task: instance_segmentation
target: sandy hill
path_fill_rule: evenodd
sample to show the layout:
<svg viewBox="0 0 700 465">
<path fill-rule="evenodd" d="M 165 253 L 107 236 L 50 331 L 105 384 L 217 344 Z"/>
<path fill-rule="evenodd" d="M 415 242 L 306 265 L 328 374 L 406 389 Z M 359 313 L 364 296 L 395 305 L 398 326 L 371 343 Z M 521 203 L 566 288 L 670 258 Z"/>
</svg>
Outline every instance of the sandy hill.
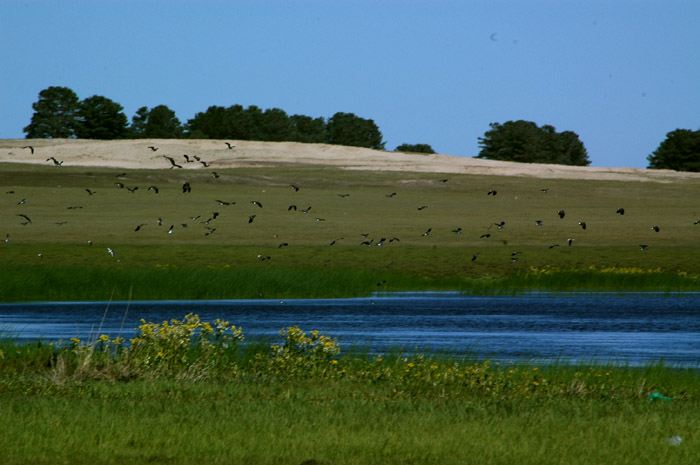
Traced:
<svg viewBox="0 0 700 465">
<path fill-rule="evenodd" d="M 97 166 L 121 168 L 161 169 L 171 167 L 170 163 L 164 156 L 172 157 L 185 169 L 219 169 L 243 167 L 322 165 L 355 170 L 384 170 L 434 173 L 521 176 L 544 178 L 587 179 L 671 182 L 675 180 L 691 178 L 700 179 L 700 173 L 695 173 L 627 168 L 574 167 L 561 165 L 531 164 L 495 161 L 446 155 L 427 155 L 380 151 L 362 148 L 322 144 L 308 144 L 289 142 L 227 141 L 236 146 L 230 150 L 223 140 L 149 139 L 105 141 L 66 139 L 0 139 L 0 162 L 46 164 L 51 156 L 63 162 L 63 166 Z M 184 153 L 192 159 L 195 155 L 208 163 L 209 168 L 198 162 L 185 163 Z M 34 153 L 23 147 L 29 145 L 34 148 Z M 149 146 L 158 147 L 154 152 Z"/>
</svg>

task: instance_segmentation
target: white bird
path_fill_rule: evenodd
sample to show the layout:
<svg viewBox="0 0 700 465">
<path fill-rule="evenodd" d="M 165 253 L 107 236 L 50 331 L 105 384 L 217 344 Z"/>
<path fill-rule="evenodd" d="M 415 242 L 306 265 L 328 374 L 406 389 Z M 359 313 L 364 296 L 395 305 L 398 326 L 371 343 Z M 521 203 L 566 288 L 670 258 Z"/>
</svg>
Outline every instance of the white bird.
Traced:
<svg viewBox="0 0 700 465">
<path fill-rule="evenodd" d="M 113 257 L 114 257 L 114 251 L 110 248 L 108 246 L 107 250 L 109 254 Z"/>
</svg>

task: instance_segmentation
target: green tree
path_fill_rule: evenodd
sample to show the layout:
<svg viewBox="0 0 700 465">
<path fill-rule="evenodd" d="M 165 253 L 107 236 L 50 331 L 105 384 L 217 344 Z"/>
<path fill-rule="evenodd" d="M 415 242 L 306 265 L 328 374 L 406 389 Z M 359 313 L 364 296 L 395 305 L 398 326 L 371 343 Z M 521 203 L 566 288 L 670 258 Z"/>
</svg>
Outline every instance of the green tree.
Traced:
<svg viewBox="0 0 700 465">
<path fill-rule="evenodd" d="M 183 133 L 183 128 L 181 123 L 173 111 L 165 105 L 159 105 L 149 110 L 147 107 L 140 107 L 132 119 L 132 123 L 129 129 L 130 137 L 139 138 L 160 138 L 165 139 L 182 137 Z"/>
<path fill-rule="evenodd" d="M 128 120 L 123 111 L 123 107 L 119 104 L 106 97 L 96 95 L 85 99 L 80 102 L 78 110 L 78 124 L 76 130 L 76 134 L 79 138 L 108 140 L 122 138 L 128 134 Z"/>
<path fill-rule="evenodd" d="M 26 138 L 68 138 L 75 137 L 76 133 L 77 114 L 79 103 L 78 95 L 72 90 L 66 87 L 51 86 L 41 91 L 37 102 L 32 105 L 34 112 L 30 124 L 23 129 L 26 134 Z"/>
<path fill-rule="evenodd" d="M 346 113 L 338 112 L 329 119 L 327 125 L 327 142 L 331 144 L 364 147 L 383 150 L 386 143 L 382 140 L 382 135 L 374 121 L 370 119 L 365 119 L 357 116 L 351 113 Z"/>
<path fill-rule="evenodd" d="M 205 112 L 197 112 L 194 117 L 187 122 L 187 129 L 189 137 L 193 138 L 208 139 L 222 139 L 229 138 L 226 133 L 226 118 L 227 108 L 220 106 L 209 106 Z"/>
<path fill-rule="evenodd" d="M 295 129 L 294 141 L 309 143 L 322 143 L 326 142 L 327 138 L 326 122 L 324 118 L 312 118 L 308 116 L 300 115 L 291 115 L 290 120 Z"/>
<path fill-rule="evenodd" d="M 545 163 L 581 166 L 586 166 L 590 164 L 586 149 L 576 133 L 568 130 L 558 134 L 552 125 L 545 125 L 540 128 L 533 122 L 519 120 L 503 123 L 490 123 L 490 129 L 478 140 L 481 150 L 477 158 L 481 158 L 528 163 Z"/>
<path fill-rule="evenodd" d="M 700 172 L 700 129 L 695 131 L 687 129 L 677 129 L 666 134 L 666 138 L 653 153 L 646 157 L 649 163 L 648 168 L 655 169 L 670 169 L 680 171 Z"/>
<path fill-rule="evenodd" d="M 435 152 L 430 145 L 426 144 L 408 144 L 404 143 L 404 144 L 398 146 L 395 150 L 397 152 L 422 153 L 427 154 L 435 154 Z"/>
<path fill-rule="evenodd" d="M 294 126 L 286 112 L 277 108 L 272 108 L 264 111 L 258 119 L 258 125 L 261 135 L 261 140 L 268 141 L 289 141 L 294 140 L 294 134 L 295 130 Z"/>
</svg>

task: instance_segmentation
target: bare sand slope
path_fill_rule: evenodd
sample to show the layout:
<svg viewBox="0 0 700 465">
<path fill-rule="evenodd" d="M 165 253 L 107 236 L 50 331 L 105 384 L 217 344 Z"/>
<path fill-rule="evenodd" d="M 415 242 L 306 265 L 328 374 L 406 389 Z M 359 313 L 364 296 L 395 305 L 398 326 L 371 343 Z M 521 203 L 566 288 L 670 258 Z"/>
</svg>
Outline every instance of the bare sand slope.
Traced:
<svg viewBox="0 0 700 465">
<path fill-rule="evenodd" d="M 354 170 L 378 170 L 454 174 L 517 176 L 544 178 L 671 182 L 682 179 L 700 179 L 700 173 L 677 172 L 669 170 L 652 170 L 629 168 L 603 168 L 505 162 L 445 155 L 424 155 L 382 151 L 353 147 L 322 144 L 307 144 L 287 142 L 227 141 L 236 146 L 230 150 L 223 140 L 185 140 L 175 139 L 151 140 L 147 139 L 107 141 L 64 139 L 0 139 L 0 162 L 54 164 L 48 158 L 53 157 L 65 166 L 93 166 L 123 168 L 157 169 L 170 168 L 170 163 L 164 156 L 172 157 L 185 169 L 218 169 L 244 167 L 322 165 Z M 184 153 L 192 159 L 195 155 L 209 164 L 209 168 L 200 162 L 185 163 Z M 34 153 L 23 146 L 33 145 Z M 150 150 L 149 146 L 158 147 L 157 151 Z"/>
</svg>

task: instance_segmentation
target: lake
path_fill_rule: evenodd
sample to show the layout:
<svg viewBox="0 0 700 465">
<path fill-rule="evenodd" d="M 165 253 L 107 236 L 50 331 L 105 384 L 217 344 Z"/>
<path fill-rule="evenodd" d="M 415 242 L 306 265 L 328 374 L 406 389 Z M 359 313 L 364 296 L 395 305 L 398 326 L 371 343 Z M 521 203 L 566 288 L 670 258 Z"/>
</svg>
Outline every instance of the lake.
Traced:
<svg viewBox="0 0 700 465">
<path fill-rule="evenodd" d="M 559 360 L 585 362 L 591 361 L 624 363 L 639 365 L 661 361 L 680 366 L 700 366 L 700 294 L 611 294 L 585 293 L 567 294 L 535 293 L 513 296 L 465 296 L 452 293 L 406 293 L 350 299 L 231 300 L 205 301 L 60 302 L 0 304 L 0 329 L 20 342 L 41 341 L 66 341 L 72 337 L 87 338 L 96 334 L 133 338 L 140 319 L 157 323 L 174 318 L 181 320 L 188 312 L 197 313 L 204 322 L 220 318 L 239 326 L 248 339 L 264 337 L 279 341 L 278 330 L 295 325 L 306 331 L 316 329 L 337 339 L 343 349 L 358 344 L 376 353 L 389 351 L 399 347 L 410 353 L 439 351 L 457 355 L 469 354 L 501 361 L 531 360 L 545 363 Z"/>
</svg>

